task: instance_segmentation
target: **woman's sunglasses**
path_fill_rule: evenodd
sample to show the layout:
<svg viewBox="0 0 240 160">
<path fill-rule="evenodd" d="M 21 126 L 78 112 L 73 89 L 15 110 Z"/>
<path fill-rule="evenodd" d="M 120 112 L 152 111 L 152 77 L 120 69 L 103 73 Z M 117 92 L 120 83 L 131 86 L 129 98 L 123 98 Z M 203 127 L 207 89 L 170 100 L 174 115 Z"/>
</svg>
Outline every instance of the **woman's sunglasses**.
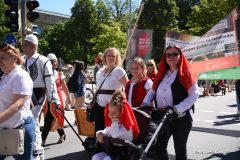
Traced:
<svg viewBox="0 0 240 160">
<path fill-rule="evenodd" d="M 147 67 L 153 66 L 153 64 L 147 64 Z"/>
<path fill-rule="evenodd" d="M 174 53 L 166 53 L 166 57 L 168 58 L 172 57 L 176 57 L 180 54 L 176 52 L 172 52 Z"/>
</svg>

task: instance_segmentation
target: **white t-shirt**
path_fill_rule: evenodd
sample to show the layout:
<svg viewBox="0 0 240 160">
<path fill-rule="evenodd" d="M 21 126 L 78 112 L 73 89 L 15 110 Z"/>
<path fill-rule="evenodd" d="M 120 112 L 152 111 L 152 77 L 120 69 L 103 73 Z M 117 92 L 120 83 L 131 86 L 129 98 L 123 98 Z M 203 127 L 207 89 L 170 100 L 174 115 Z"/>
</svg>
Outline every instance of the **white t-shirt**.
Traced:
<svg viewBox="0 0 240 160">
<path fill-rule="evenodd" d="M 132 98 L 132 94 L 133 86 L 137 83 L 133 82 L 130 84 L 130 85 L 128 97 L 128 102 L 132 107 L 132 101 L 131 103 Z M 144 87 L 144 89 L 148 91 L 149 90 L 152 88 L 153 83 L 151 79 L 148 79 L 145 84 Z"/>
<path fill-rule="evenodd" d="M 98 89 L 104 80 L 105 79 L 106 79 L 101 88 L 99 89 L 108 90 L 121 90 L 122 88 L 122 82 L 121 84 L 120 80 L 126 73 L 124 69 L 120 67 L 116 67 L 110 74 L 110 75 L 107 76 L 108 73 L 106 74 L 103 72 L 104 68 L 101 68 L 96 74 L 96 88 Z M 111 99 L 112 95 L 108 94 L 98 94 L 97 97 L 97 101 L 100 106 L 105 107 L 108 101 Z"/>
<path fill-rule="evenodd" d="M 33 83 L 28 73 L 23 69 L 19 66 L 18 66 L 8 74 L 3 76 L 0 82 L 0 112 L 4 111 L 5 110 L 11 105 L 12 105 L 12 98 L 14 94 L 26 95 L 30 96 L 29 97 L 24 104 L 19 110 L 19 111 L 10 118 L 4 122 L 0 124 L 0 128 L 14 128 L 24 123 L 24 119 L 29 118 L 27 117 L 32 117 L 32 114 L 30 110 L 30 101 L 32 93 L 33 87 Z"/>
</svg>

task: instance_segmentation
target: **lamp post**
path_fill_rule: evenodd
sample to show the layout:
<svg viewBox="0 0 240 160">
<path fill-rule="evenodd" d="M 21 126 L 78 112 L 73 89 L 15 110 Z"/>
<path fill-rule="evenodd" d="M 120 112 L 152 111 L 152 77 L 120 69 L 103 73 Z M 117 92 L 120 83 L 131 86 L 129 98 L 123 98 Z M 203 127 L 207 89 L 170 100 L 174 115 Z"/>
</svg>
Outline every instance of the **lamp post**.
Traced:
<svg viewBox="0 0 240 160">
<path fill-rule="evenodd" d="M 131 4 L 132 0 L 129 0 L 129 27 L 128 38 L 128 42 L 130 38 L 131 37 L 132 27 L 132 9 Z M 128 55 L 129 61 L 128 62 L 132 61 L 131 60 L 131 43 L 130 41 L 128 51 Z M 128 68 L 128 63 L 127 66 Z"/>
</svg>

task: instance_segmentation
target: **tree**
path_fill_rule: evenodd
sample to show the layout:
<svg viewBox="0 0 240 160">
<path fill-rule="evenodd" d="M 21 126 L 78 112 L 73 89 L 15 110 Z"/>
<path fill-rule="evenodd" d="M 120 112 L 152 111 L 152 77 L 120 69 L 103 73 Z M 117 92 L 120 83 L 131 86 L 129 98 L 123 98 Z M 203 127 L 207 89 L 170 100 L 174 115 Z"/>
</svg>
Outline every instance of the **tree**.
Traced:
<svg viewBox="0 0 240 160">
<path fill-rule="evenodd" d="M 0 16 L 0 39 L 3 40 L 5 35 L 9 32 L 10 32 L 10 29 L 9 29 L 5 27 L 6 18 L 4 14 L 4 13 L 7 8 L 7 6 L 2 2 L 4 1 L 0 1 L 0 13 L 2 13 Z"/>
<path fill-rule="evenodd" d="M 150 0 L 145 4 L 143 12 L 140 19 L 139 26 L 140 29 L 153 29 L 153 53 L 152 57 L 156 60 L 160 59 L 162 54 L 164 50 L 165 41 L 164 39 L 166 31 L 171 30 L 179 31 L 178 30 L 178 23 L 176 19 L 178 15 L 178 8 L 176 4 L 175 0 Z"/>
<path fill-rule="evenodd" d="M 93 38 L 91 41 L 92 43 L 96 44 L 93 48 L 93 53 L 94 51 L 95 55 L 100 52 L 102 52 L 107 48 L 111 47 L 115 47 L 119 49 L 121 53 L 124 53 L 126 48 L 126 33 L 122 32 L 121 29 L 120 24 L 115 22 L 110 22 L 110 24 L 108 25 L 104 24 L 100 24 L 101 31 L 102 31 L 98 36 Z M 90 57 L 88 58 L 92 58 L 94 57 Z"/>
<path fill-rule="evenodd" d="M 209 30 L 222 19 L 235 7 L 240 3 L 239 0 L 214 0 L 210 1 L 206 0 L 201 0 L 200 4 L 199 5 L 195 5 L 192 9 L 192 13 L 188 16 L 188 20 L 187 25 L 189 28 L 187 32 L 189 34 L 197 35 L 200 36 L 207 32 Z"/>
<path fill-rule="evenodd" d="M 176 0 L 177 6 L 179 9 L 179 13 L 177 17 L 178 23 L 178 25 L 179 29 L 183 31 L 188 29 L 190 28 L 186 26 L 187 22 L 187 17 L 191 14 L 192 10 L 192 7 L 200 2 L 198 1 L 200 0 Z"/>
</svg>

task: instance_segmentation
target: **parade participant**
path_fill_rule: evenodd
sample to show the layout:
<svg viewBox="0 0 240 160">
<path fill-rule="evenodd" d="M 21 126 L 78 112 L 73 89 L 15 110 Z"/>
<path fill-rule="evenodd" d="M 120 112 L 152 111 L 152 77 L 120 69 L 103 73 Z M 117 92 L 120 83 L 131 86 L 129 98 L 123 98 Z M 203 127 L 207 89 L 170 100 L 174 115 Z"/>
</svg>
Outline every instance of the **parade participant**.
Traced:
<svg viewBox="0 0 240 160">
<path fill-rule="evenodd" d="M 30 103 L 32 92 L 33 87 L 33 83 L 28 73 L 24 70 L 22 68 L 23 59 L 20 56 L 19 50 L 13 46 L 8 44 L 3 44 L 0 48 L 0 67 L 4 73 L 1 78 L 0 85 L 0 129 L 7 128 L 20 128 L 21 126 L 25 129 L 24 146 L 24 155 L 16 155 L 13 157 L 17 160 L 32 160 L 33 156 L 33 144 L 35 137 L 35 122 L 32 114 L 30 108 Z M 0 154 L 0 159 L 4 159 L 5 157 Z M 9 137 L 10 140 L 13 137 Z"/>
<path fill-rule="evenodd" d="M 175 118 L 170 122 L 172 123 L 167 123 L 165 128 L 162 134 L 158 138 L 157 158 L 165 160 L 169 160 L 167 149 L 168 142 L 170 137 L 173 136 L 174 145 L 175 149 L 176 160 L 187 160 L 187 150 L 186 146 L 189 134 L 192 127 L 192 120 L 193 108 L 194 104 L 198 98 L 197 76 L 192 70 L 189 63 L 182 52 L 178 47 L 174 46 L 168 46 L 165 51 L 159 65 L 158 69 L 158 73 L 154 81 L 152 90 L 149 91 L 144 100 L 142 106 L 150 105 L 153 100 L 157 101 L 156 102 L 156 107 L 159 108 L 159 116 L 156 120 L 159 124 L 159 122 L 169 106 L 174 112 Z"/>
<path fill-rule="evenodd" d="M 152 59 L 151 59 L 146 62 L 147 74 L 146 76 L 149 77 L 153 82 L 156 76 L 158 71 L 157 70 L 156 64 L 154 60 Z"/>
<path fill-rule="evenodd" d="M 29 34 L 24 38 L 23 45 L 23 52 L 25 55 L 25 66 L 26 70 L 30 75 L 33 81 L 33 90 L 32 101 L 34 105 L 32 109 L 31 109 L 37 124 L 36 131 L 36 139 L 34 149 L 34 158 L 38 158 L 40 156 L 41 159 L 44 159 L 44 149 L 41 145 L 42 141 L 41 136 L 38 119 L 38 117 L 42 109 L 45 102 L 46 96 L 47 93 L 47 97 L 48 101 L 57 105 L 61 105 L 60 104 L 59 98 L 57 94 L 57 90 L 53 73 L 52 65 L 48 58 L 38 53 L 38 39 L 35 35 L 31 34 Z"/>
<path fill-rule="evenodd" d="M 45 105 L 43 109 L 45 117 L 44 118 L 44 126 L 42 132 L 42 145 L 45 146 L 46 140 L 50 130 L 55 131 L 56 129 L 60 137 L 57 143 L 63 143 L 61 142 L 65 141 L 66 137 L 65 133 L 63 129 L 64 125 L 64 117 L 58 113 L 56 112 L 62 112 L 59 110 L 56 111 L 55 105 L 53 105 L 48 102 L 47 105 Z M 60 99 L 61 105 L 59 106 L 57 106 L 63 110 L 64 110 L 64 104 L 61 90 L 63 90 L 63 91 L 67 98 L 66 97 L 66 102 L 67 100 L 68 104 L 71 104 L 71 98 L 69 94 L 68 89 L 65 82 L 65 77 L 61 71 L 59 71 L 58 66 L 58 60 L 55 54 L 51 53 L 47 55 L 47 57 L 51 62 L 53 67 L 53 71 L 57 88 L 57 92 Z"/>
<path fill-rule="evenodd" d="M 124 93 L 120 91 L 118 91 L 113 94 L 112 98 L 109 103 L 109 104 L 106 105 L 104 113 L 105 129 L 103 130 L 99 130 L 96 134 L 97 139 L 99 143 L 104 143 L 103 138 L 104 136 L 126 140 L 132 143 L 134 136 L 137 140 L 138 134 L 139 136 L 139 131 L 136 119 L 132 110 L 131 107 L 126 100 Z M 94 160 L 111 159 L 111 155 L 116 157 L 116 154 L 121 154 L 119 153 L 124 152 L 127 148 L 123 146 L 114 146 L 111 149 L 112 152 L 108 156 L 105 152 L 101 152 L 96 154 L 92 157 L 92 160 Z"/>
<path fill-rule="evenodd" d="M 139 107 L 142 103 L 142 102 L 148 91 L 152 88 L 152 84 L 153 84 L 152 80 L 147 77 L 144 75 L 145 69 L 145 64 L 142 58 L 138 57 L 135 57 L 131 62 L 130 67 L 130 71 L 133 76 L 133 78 L 129 81 L 128 82 L 125 88 L 125 90 L 127 97 L 128 103 L 133 107 Z"/>
<path fill-rule="evenodd" d="M 128 81 L 128 79 L 125 71 L 121 66 L 120 68 L 121 63 L 121 59 L 120 52 L 115 48 L 109 48 L 105 50 L 105 51 L 102 58 L 104 66 L 105 64 L 106 66 L 102 68 L 97 72 L 96 77 L 96 87 L 97 89 L 101 88 L 100 89 L 97 96 L 97 105 L 95 108 L 95 129 L 96 131 L 104 129 L 104 109 L 107 103 L 111 98 L 113 93 L 117 90 L 121 90 L 125 86 Z"/>
<path fill-rule="evenodd" d="M 103 64 L 102 63 L 102 53 L 98 53 L 96 57 L 95 58 L 95 65 L 93 69 L 94 77 L 95 82 L 96 80 L 96 75 L 97 71 L 101 68 Z"/>
</svg>

